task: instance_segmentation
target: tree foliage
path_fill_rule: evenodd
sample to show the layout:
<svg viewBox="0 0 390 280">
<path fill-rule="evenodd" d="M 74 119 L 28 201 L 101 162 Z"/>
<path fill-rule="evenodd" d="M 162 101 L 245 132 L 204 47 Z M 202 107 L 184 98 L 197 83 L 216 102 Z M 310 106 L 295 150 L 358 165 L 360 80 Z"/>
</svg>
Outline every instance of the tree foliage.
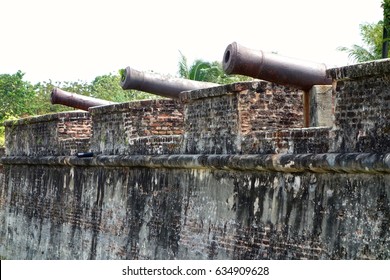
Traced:
<svg viewBox="0 0 390 280">
<path fill-rule="evenodd" d="M 365 23 L 360 25 L 360 34 L 364 45 L 359 45 L 355 44 L 349 48 L 347 47 L 339 47 L 338 50 L 348 53 L 348 57 L 352 60 L 356 62 L 361 62 L 373 60 L 380 59 L 382 55 L 383 31 L 383 21 L 379 21 L 378 23 Z"/>
<path fill-rule="evenodd" d="M 78 94 L 89 95 L 89 85 L 85 82 L 80 81 L 74 82 L 54 82 L 50 80 L 48 81 L 40 82 L 34 85 L 35 96 L 33 100 L 30 104 L 32 111 L 33 115 L 41 115 L 45 114 L 71 110 L 73 109 L 62 105 L 55 104 L 51 104 L 50 97 L 51 97 L 51 93 L 54 88 L 60 88 L 66 91 L 73 92 Z"/>
<path fill-rule="evenodd" d="M 23 81 L 24 72 L 19 71 L 14 74 L 4 74 L 0 75 L 0 121 L 3 121 L 8 118 L 12 116 L 19 116 L 28 115 L 32 113 L 31 109 L 30 104 L 34 97 L 34 88 L 30 83 Z"/>
<path fill-rule="evenodd" d="M 2 123 L 8 119 L 12 119 L 18 117 L 22 117 L 33 113 L 30 104 L 34 97 L 35 93 L 33 87 L 30 83 L 23 81 L 24 72 L 19 71 L 14 74 L 0 74 L 0 123 Z M 0 129 L 0 146 L 4 146 L 4 128 L 1 124 Z"/>
<path fill-rule="evenodd" d="M 382 50 L 384 41 L 388 41 L 390 38 L 383 38 L 384 30 L 385 26 L 389 32 L 390 26 L 390 0 L 384 0 L 382 4 L 384 19 L 376 23 L 365 23 L 360 25 L 360 35 L 364 45 L 359 45 L 355 44 L 350 47 L 339 47 L 338 50 L 348 53 L 349 58 L 355 62 L 361 62 L 375 60 L 382 58 Z"/>
<path fill-rule="evenodd" d="M 252 78 L 239 75 L 228 75 L 224 73 L 221 62 L 216 61 L 212 62 L 208 62 L 200 59 L 195 60 L 191 66 L 188 65 L 187 59 L 180 51 L 180 59 L 178 65 L 179 68 L 178 71 L 179 76 L 182 78 L 199 81 L 211 82 L 221 84 L 227 84 L 241 81 L 245 81 L 252 80 Z"/>
</svg>

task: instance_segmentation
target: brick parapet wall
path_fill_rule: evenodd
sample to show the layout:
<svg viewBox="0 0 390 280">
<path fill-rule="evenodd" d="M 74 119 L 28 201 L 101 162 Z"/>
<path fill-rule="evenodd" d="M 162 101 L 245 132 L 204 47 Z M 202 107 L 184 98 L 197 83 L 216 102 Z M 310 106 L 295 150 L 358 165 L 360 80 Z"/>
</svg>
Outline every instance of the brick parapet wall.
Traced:
<svg viewBox="0 0 390 280">
<path fill-rule="evenodd" d="M 91 141 L 91 150 L 97 154 L 154 154 L 177 153 L 180 151 L 180 145 L 182 140 L 183 128 L 183 106 L 180 101 L 165 99 L 160 99 L 156 100 L 148 100 L 136 101 L 106 106 L 90 108 L 92 118 L 94 135 Z"/>
<path fill-rule="evenodd" d="M 243 136 L 257 132 L 277 129 L 298 128 L 303 127 L 303 103 L 302 99 L 303 91 L 266 82 L 238 83 L 219 87 L 193 91 L 184 93 L 181 100 L 185 103 L 185 132 L 182 153 L 209 153 L 222 154 L 227 153 L 238 154 L 247 152 L 247 149 L 242 150 Z"/>
<path fill-rule="evenodd" d="M 4 123 L 6 136 L 6 156 L 26 155 L 30 156 L 63 155 L 71 155 L 79 151 L 85 151 L 89 149 L 91 133 L 91 122 L 89 113 L 85 112 L 73 111 L 26 118 L 13 121 L 7 121 Z"/>
<path fill-rule="evenodd" d="M 381 59 L 383 60 L 378 60 L 346 66 L 342 67 L 334 68 L 327 70 L 327 75 L 334 80 L 339 81 L 344 81 L 359 80 L 363 78 L 378 77 L 382 77 L 390 73 L 390 59 Z"/>
<path fill-rule="evenodd" d="M 145 100 L 90 108 L 93 134 L 91 141 L 91 119 L 81 117 L 75 111 L 73 120 L 69 115 L 67 121 L 62 121 L 63 113 L 30 118 L 8 123 L 9 137 L 19 138 L 18 141 L 10 141 L 10 155 L 62 155 L 71 153 L 91 151 L 97 154 L 163 154 L 186 153 L 231 153 L 235 154 L 259 152 L 266 149 L 253 147 L 256 136 L 269 131 L 298 128 L 303 126 L 302 105 L 302 91 L 260 81 L 261 82 L 239 83 L 183 93 L 180 101 L 166 99 L 154 100 Z M 279 137 L 277 132 L 271 138 L 266 136 L 266 140 L 274 139 L 272 144 L 274 152 L 282 151 L 278 144 L 286 140 Z M 26 141 L 31 135 L 39 135 L 32 141 Z M 299 140 L 294 135 L 288 138 Z"/>
<path fill-rule="evenodd" d="M 252 89 L 241 90 L 239 93 L 239 103 L 238 107 L 240 120 L 240 132 L 244 135 L 256 131 L 263 131 L 276 129 L 297 128 L 303 128 L 303 103 L 302 101 L 303 91 L 287 87 L 277 85 L 273 83 L 264 82 L 260 82 L 253 85 Z"/>
<path fill-rule="evenodd" d="M 335 138 L 331 151 L 338 152 L 390 152 L 390 122 L 388 121 L 390 117 L 390 60 L 380 60 L 378 61 L 365 63 L 328 70 L 328 74 L 334 79 L 334 98 L 335 116 L 334 132 Z"/>
</svg>

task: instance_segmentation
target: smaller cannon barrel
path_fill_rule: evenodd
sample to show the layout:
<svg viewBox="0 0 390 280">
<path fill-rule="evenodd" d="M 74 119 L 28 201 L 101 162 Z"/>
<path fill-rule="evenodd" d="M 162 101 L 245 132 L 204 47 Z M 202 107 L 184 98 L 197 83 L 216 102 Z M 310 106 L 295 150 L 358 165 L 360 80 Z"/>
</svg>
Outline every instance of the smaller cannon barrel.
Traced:
<svg viewBox="0 0 390 280">
<path fill-rule="evenodd" d="M 234 42 L 226 48 L 223 59 L 223 69 L 228 74 L 238 74 L 248 76 L 255 78 L 261 79 L 280 84 L 294 86 L 306 90 L 310 89 L 314 85 L 327 85 L 332 83 L 332 80 L 326 76 L 326 65 L 324 64 L 312 62 L 286 57 L 271 53 L 267 53 L 260 50 L 253 50 L 240 45 Z"/>
<path fill-rule="evenodd" d="M 99 99 L 65 91 L 58 88 L 54 88 L 51 93 L 51 103 L 54 104 L 59 104 L 79 109 L 83 110 L 88 111 L 88 108 L 96 106 L 115 104 L 115 102 L 111 102 L 106 100 Z"/>
<path fill-rule="evenodd" d="M 172 78 L 164 77 L 160 75 L 156 74 L 152 74 L 143 72 L 127 67 L 124 72 L 121 76 L 121 85 L 122 89 L 126 90 L 133 89 L 142 91 L 174 99 L 178 99 L 181 92 L 185 91 L 208 88 L 212 87 L 219 86 L 219 84 L 206 82 L 196 81 L 187 79 L 177 78 Z"/>
</svg>

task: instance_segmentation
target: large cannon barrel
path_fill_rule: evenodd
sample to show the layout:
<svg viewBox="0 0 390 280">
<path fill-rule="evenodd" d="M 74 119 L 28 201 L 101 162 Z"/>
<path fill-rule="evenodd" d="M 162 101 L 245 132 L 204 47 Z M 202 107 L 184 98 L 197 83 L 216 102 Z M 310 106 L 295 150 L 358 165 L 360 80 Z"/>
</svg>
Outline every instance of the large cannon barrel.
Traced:
<svg viewBox="0 0 390 280">
<path fill-rule="evenodd" d="M 143 72 L 127 67 L 121 76 L 121 86 L 124 90 L 133 89 L 150 93 L 174 99 L 178 99 L 181 92 L 185 91 L 208 88 L 218 86 L 219 84 L 191 80 L 187 79 L 177 78 L 173 78 L 165 77 L 160 75 Z"/>
<path fill-rule="evenodd" d="M 260 50 L 249 49 L 234 42 L 226 48 L 223 58 L 223 69 L 228 74 L 238 74 L 269 81 L 280 84 L 294 86 L 306 90 L 310 89 L 314 85 L 326 85 L 332 83 L 331 79 L 326 77 L 326 65 L 324 64 L 312 62 L 286 57 L 271 53 L 267 53 Z"/>
<path fill-rule="evenodd" d="M 109 101 L 91 97 L 86 96 L 77 94 L 75 93 L 65 91 L 58 88 L 54 88 L 51 93 L 51 103 L 54 104 L 59 104 L 79 109 L 83 110 L 88 111 L 88 108 L 98 106 L 106 105 L 115 104 L 115 102 L 111 102 Z"/>
</svg>

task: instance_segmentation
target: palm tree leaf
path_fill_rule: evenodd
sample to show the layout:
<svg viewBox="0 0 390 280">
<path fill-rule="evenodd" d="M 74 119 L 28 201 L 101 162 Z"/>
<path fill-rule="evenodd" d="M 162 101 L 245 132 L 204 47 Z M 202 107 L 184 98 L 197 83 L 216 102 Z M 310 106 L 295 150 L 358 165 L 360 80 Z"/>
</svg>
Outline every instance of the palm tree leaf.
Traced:
<svg viewBox="0 0 390 280">
<path fill-rule="evenodd" d="M 178 64 L 179 68 L 178 73 L 181 78 L 189 78 L 189 70 L 187 62 L 187 58 L 179 51 L 180 55 L 180 59 Z"/>
<path fill-rule="evenodd" d="M 202 60 L 196 60 L 192 66 L 191 67 L 189 73 L 189 77 L 191 80 L 204 81 L 205 75 L 205 71 L 203 70 L 210 68 L 210 63 L 206 62 Z"/>
</svg>

